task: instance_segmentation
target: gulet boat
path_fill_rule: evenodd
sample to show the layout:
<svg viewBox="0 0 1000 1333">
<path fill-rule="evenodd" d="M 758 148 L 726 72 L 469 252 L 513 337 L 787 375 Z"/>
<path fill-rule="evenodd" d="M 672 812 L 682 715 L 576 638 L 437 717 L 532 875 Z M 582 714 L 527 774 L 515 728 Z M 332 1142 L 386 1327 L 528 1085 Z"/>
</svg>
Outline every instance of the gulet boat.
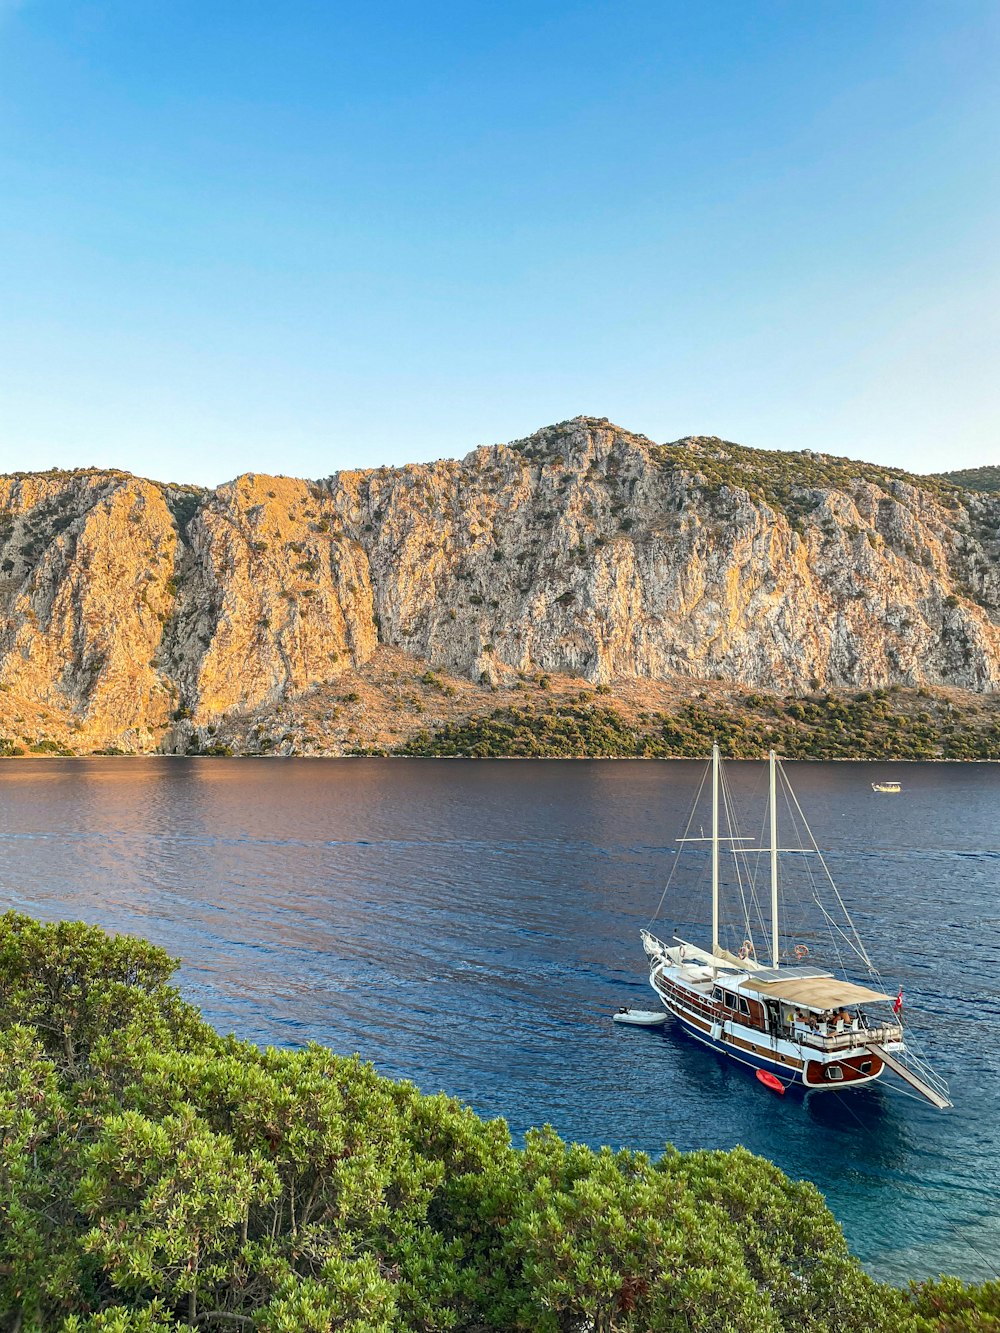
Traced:
<svg viewBox="0 0 1000 1333">
<path fill-rule="evenodd" d="M 842 1090 L 868 1085 L 889 1069 L 918 1094 L 942 1110 L 952 1105 L 947 1083 L 930 1068 L 904 1033 L 901 987 L 894 998 L 887 992 L 859 937 L 775 752 L 769 755 L 768 846 L 756 846 L 739 836 L 717 744 L 710 763 L 712 808 L 711 836 L 690 837 L 698 797 L 681 844 L 707 843 L 711 858 L 711 936 L 704 947 L 675 934 L 667 944 L 645 928 L 640 934 L 650 969 L 650 984 L 662 1004 L 697 1041 L 723 1055 L 780 1080 L 786 1086 L 796 1083 L 813 1090 Z M 838 912 L 830 912 L 813 889 L 815 905 L 837 961 L 837 972 L 816 964 L 813 953 L 816 943 L 784 936 L 778 914 L 783 895 L 778 866 L 784 854 L 817 857 Z M 734 951 L 723 944 L 720 911 L 720 856 L 724 848 L 735 862 L 740 909 L 738 931 L 744 942 Z M 799 836 L 806 845 L 780 848 L 778 834 L 778 783 Z M 751 858 L 754 853 L 769 871 L 759 893 Z M 848 970 L 865 977 L 865 983 L 848 977 Z M 726 833 L 720 831 L 724 812 Z"/>
</svg>

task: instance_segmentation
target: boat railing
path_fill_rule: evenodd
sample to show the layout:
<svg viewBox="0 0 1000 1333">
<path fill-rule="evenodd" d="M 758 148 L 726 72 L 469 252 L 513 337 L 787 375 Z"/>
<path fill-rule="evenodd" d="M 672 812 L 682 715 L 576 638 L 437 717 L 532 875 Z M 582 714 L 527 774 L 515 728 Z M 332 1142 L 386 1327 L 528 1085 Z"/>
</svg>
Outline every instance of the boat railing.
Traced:
<svg viewBox="0 0 1000 1333">
<path fill-rule="evenodd" d="M 882 1044 L 902 1041 L 902 1028 L 898 1025 L 887 1025 L 879 1027 L 869 1027 L 858 1025 L 841 1031 L 828 1034 L 797 1029 L 793 1037 L 801 1044 L 823 1050 L 844 1050 L 866 1045 L 871 1042 Z"/>
</svg>

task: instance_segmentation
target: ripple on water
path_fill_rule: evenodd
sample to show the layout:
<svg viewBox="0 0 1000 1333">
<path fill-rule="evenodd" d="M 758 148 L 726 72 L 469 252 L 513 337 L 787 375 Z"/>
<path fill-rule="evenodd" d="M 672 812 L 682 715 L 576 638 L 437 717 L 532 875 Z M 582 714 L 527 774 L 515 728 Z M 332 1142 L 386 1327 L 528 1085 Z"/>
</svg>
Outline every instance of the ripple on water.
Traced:
<svg viewBox="0 0 1000 1333">
<path fill-rule="evenodd" d="M 646 1149 L 747 1146 L 822 1189 L 855 1250 L 876 1274 L 895 1281 L 949 1270 L 971 1279 L 988 1276 L 1000 1238 L 992 1204 L 1000 1179 L 997 1132 L 1000 1091 L 997 886 L 1000 868 L 995 822 L 1000 773 L 994 766 L 894 765 L 904 795 L 889 801 L 870 792 L 871 769 L 851 764 L 793 766 L 799 796 L 888 987 L 903 984 L 908 1007 L 924 1010 L 924 1044 L 952 1085 L 957 1107 L 944 1115 L 881 1084 L 850 1095 L 771 1097 L 741 1068 L 715 1058 L 669 1026 L 652 1032 L 617 1027 L 608 1017 L 620 1003 L 643 1004 L 649 995 L 637 933 L 655 907 L 675 854 L 667 840 L 680 827 L 699 773 L 688 763 L 223 762 L 107 759 L 98 761 L 22 761 L 2 766 L 0 883 L 6 905 L 49 919 L 71 916 L 149 937 L 183 960 L 180 984 L 211 1021 L 257 1042 L 298 1046 L 312 1039 L 372 1059 L 383 1072 L 466 1098 L 483 1114 L 506 1116 L 515 1135 L 547 1121 L 570 1139 Z M 734 787 L 760 792 L 759 768 L 736 765 Z"/>
</svg>

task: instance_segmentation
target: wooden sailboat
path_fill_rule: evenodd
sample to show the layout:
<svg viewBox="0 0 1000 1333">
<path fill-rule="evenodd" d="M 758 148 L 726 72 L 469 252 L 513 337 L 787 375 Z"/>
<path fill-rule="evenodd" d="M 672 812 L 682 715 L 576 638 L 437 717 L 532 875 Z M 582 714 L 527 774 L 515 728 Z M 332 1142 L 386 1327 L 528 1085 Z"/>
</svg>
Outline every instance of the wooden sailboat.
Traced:
<svg viewBox="0 0 1000 1333">
<path fill-rule="evenodd" d="M 711 937 L 706 948 L 674 935 L 669 945 L 645 929 L 640 934 L 650 967 L 650 984 L 664 1006 L 695 1039 L 719 1053 L 783 1081 L 818 1090 L 841 1090 L 869 1084 L 890 1068 L 914 1090 L 941 1109 L 952 1105 L 946 1082 L 925 1064 L 903 1035 L 901 989 L 895 999 L 884 990 L 824 863 L 774 751 L 769 756 L 769 847 L 748 847 L 736 833 L 731 809 L 726 802 L 727 836 L 720 833 L 721 760 L 717 744 L 711 753 L 712 821 L 710 838 L 683 837 L 680 842 L 711 842 Z M 841 975 L 814 964 L 808 944 L 788 941 L 783 953 L 779 917 L 779 856 L 787 851 L 818 856 L 847 925 L 838 925 L 821 904 L 836 949 L 841 941 L 848 945 L 856 971 L 863 971 L 872 985 L 849 980 L 841 958 Z M 720 937 L 720 848 L 724 846 L 738 859 L 753 853 L 769 853 L 769 938 L 760 941 L 761 961 L 746 898 L 747 887 L 757 907 L 750 875 L 741 882 L 743 945 L 735 952 L 723 946 Z M 777 789 L 779 777 L 797 812 L 811 846 L 779 849 Z M 756 923 L 766 929 L 765 912 L 757 909 Z"/>
</svg>

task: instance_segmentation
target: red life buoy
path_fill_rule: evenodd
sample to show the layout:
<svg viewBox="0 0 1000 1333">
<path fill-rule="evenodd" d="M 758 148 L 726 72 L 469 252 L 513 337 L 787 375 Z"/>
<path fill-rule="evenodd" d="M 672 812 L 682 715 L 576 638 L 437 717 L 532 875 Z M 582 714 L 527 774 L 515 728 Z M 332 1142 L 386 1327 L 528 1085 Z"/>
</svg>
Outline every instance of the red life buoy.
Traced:
<svg viewBox="0 0 1000 1333">
<path fill-rule="evenodd" d="M 796 959 L 801 960 L 808 956 L 809 950 L 807 946 L 803 944 L 800 944 L 795 947 L 794 952 Z"/>
</svg>

